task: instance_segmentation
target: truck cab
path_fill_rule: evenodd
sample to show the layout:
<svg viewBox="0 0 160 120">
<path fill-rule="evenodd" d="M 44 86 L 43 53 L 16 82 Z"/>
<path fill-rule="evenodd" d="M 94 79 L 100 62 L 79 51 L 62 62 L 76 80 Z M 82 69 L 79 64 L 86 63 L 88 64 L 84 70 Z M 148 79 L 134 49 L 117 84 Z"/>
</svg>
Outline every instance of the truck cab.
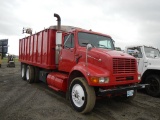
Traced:
<svg viewBox="0 0 160 120">
<path fill-rule="evenodd" d="M 85 77 L 90 85 L 97 86 L 106 86 L 123 85 L 133 83 L 133 81 L 138 83 L 141 81 L 137 79 L 140 77 L 137 71 L 136 72 L 137 67 L 135 58 L 127 54 L 120 52 L 115 51 L 115 50 L 112 38 L 108 35 L 82 29 L 76 29 L 71 32 L 63 34 L 62 44 L 63 46 L 61 49 L 59 56 L 59 61 L 58 70 L 61 71 L 69 73 L 70 73 L 71 76 L 73 72 L 81 72 Z M 100 84 L 98 80 L 96 84 L 89 79 L 96 76 L 98 79 L 101 78 L 105 79 L 103 84 L 102 79 Z M 91 49 L 89 51 L 87 48 L 88 43 L 89 44 L 91 45 Z"/>
<path fill-rule="evenodd" d="M 60 52 L 59 60 L 59 64 L 58 69 L 66 72 L 70 72 L 72 68 L 80 62 L 86 62 L 90 63 L 91 62 L 90 59 L 100 60 L 102 59 L 100 56 L 101 52 L 100 54 L 99 51 L 96 51 L 96 54 L 91 52 L 92 51 L 88 51 L 88 54 L 92 54 L 93 55 L 89 55 L 88 61 L 85 60 L 86 54 L 86 50 L 87 44 L 91 44 L 92 50 L 93 51 L 97 50 L 98 49 L 101 51 L 107 50 L 108 51 L 115 50 L 113 42 L 110 36 L 99 34 L 101 33 L 94 33 L 93 31 L 89 31 L 81 29 L 76 29 L 71 32 L 67 33 L 64 34 L 62 41 L 63 46 Z M 103 61 L 98 61 L 101 62 Z"/>
<path fill-rule="evenodd" d="M 133 56 L 137 59 L 138 70 L 142 77 L 142 81 L 140 82 L 145 83 L 150 85 L 147 87 L 146 88 L 146 92 L 150 95 L 156 97 L 160 96 L 160 51 L 156 48 L 148 46 L 141 45 L 139 46 L 130 46 L 126 47 L 125 52 Z"/>
</svg>

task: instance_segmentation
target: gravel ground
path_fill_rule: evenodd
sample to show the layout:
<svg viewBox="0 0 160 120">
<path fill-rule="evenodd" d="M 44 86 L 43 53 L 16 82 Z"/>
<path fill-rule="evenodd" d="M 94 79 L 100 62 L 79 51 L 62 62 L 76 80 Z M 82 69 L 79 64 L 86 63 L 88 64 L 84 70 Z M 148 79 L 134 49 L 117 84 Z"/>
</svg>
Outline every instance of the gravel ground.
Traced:
<svg viewBox="0 0 160 120">
<path fill-rule="evenodd" d="M 77 112 L 73 110 L 69 102 L 65 99 L 65 95 L 62 93 L 58 93 L 47 87 L 47 85 L 43 83 L 28 84 L 27 82 L 21 79 L 20 72 L 20 64 L 16 63 L 16 68 L 6 68 L 6 64 L 2 64 L 2 68 L 0 68 L 0 120 L 160 120 L 160 98 L 155 98 L 147 95 L 142 92 L 138 92 L 136 97 L 131 103 L 116 101 L 112 99 L 106 98 L 97 100 L 95 107 L 91 113 L 84 115 Z"/>
</svg>

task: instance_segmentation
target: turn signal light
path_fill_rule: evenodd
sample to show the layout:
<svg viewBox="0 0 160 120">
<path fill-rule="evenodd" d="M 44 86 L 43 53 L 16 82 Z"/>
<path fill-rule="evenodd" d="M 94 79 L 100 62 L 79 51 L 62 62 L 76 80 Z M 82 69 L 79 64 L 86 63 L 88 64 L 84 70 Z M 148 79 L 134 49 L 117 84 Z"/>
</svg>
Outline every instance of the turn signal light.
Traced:
<svg viewBox="0 0 160 120">
<path fill-rule="evenodd" d="M 91 82 L 95 83 L 99 83 L 99 78 L 97 77 L 91 77 Z"/>
</svg>

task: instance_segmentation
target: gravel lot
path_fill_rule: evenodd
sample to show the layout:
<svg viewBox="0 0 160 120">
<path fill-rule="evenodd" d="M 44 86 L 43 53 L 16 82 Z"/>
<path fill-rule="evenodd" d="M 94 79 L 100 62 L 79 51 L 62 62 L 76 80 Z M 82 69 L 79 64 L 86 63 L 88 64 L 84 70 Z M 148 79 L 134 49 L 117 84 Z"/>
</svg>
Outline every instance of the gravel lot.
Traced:
<svg viewBox="0 0 160 120">
<path fill-rule="evenodd" d="M 143 93 L 144 92 L 139 92 L 135 98 L 131 103 L 116 101 L 113 99 L 106 98 L 97 100 L 95 107 L 91 113 L 84 115 L 76 112 L 72 108 L 69 102 L 65 98 L 65 94 L 56 92 L 49 88 L 48 88 L 46 84 L 42 83 L 29 84 L 25 81 L 21 79 L 20 72 L 20 64 L 16 63 L 16 68 L 7 68 L 5 63 L 3 63 L 0 69 L 0 120 L 160 120 L 160 98 L 154 98 Z"/>
</svg>

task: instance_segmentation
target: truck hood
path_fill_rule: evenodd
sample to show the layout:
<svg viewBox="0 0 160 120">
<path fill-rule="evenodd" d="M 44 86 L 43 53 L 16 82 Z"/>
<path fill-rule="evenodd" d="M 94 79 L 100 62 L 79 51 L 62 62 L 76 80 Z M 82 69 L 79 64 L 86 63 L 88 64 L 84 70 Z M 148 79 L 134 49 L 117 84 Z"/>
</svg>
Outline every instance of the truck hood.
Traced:
<svg viewBox="0 0 160 120">
<path fill-rule="evenodd" d="M 160 69 L 160 63 L 159 65 L 160 61 L 160 58 L 148 58 L 147 60 L 148 64 L 148 68 L 151 69 Z"/>
<path fill-rule="evenodd" d="M 129 62 L 132 62 L 134 63 L 132 64 L 129 63 L 129 66 L 126 67 L 131 67 L 132 68 L 134 64 L 135 61 L 135 65 L 137 65 L 136 63 L 136 59 L 132 56 L 125 53 L 119 51 L 106 49 L 97 48 L 93 48 L 89 51 L 88 52 L 88 65 L 92 65 L 97 67 L 98 69 L 102 69 L 107 70 L 111 72 L 113 72 L 113 66 L 114 62 L 117 66 L 121 67 L 120 63 L 121 65 L 122 63 L 122 67 L 125 68 L 126 66 L 125 63 L 128 62 L 128 59 L 132 59 L 132 61 L 129 60 Z M 82 48 L 78 49 L 79 53 L 77 54 L 81 54 L 83 57 L 80 58 L 80 62 L 85 62 L 86 54 L 86 49 Z M 121 70 L 120 72 L 123 70 L 120 68 L 116 70 Z M 138 68 L 136 67 L 135 67 L 136 69 Z"/>
<path fill-rule="evenodd" d="M 113 67 L 112 69 L 113 61 L 114 57 L 117 62 L 117 60 L 120 61 L 117 59 L 124 59 L 122 60 L 127 59 L 135 59 L 136 62 L 136 59 L 132 56 L 127 54 L 120 51 L 113 50 L 107 49 L 95 48 L 90 51 L 92 53 L 88 55 L 90 55 L 97 59 L 97 60 L 101 60 L 101 62 L 97 63 L 99 62 L 96 62 L 97 66 L 101 66 L 102 68 L 107 69 L 111 71 L 112 71 Z M 95 62 L 94 63 L 95 65 Z"/>
<path fill-rule="evenodd" d="M 113 50 L 105 49 L 98 48 L 94 48 L 90 51 L 97 53 L 97 54 L 101 54 L 106 56 L 106 55 L 111 57 L 114 58 L 118 58 L 116 57 L 121 58 L 125 58 L 123 57 L 128 58 L 135 58 L 133 56 L 129 55 L 126 53 L 124 53 L 120 51 Z"/>
</svg>

